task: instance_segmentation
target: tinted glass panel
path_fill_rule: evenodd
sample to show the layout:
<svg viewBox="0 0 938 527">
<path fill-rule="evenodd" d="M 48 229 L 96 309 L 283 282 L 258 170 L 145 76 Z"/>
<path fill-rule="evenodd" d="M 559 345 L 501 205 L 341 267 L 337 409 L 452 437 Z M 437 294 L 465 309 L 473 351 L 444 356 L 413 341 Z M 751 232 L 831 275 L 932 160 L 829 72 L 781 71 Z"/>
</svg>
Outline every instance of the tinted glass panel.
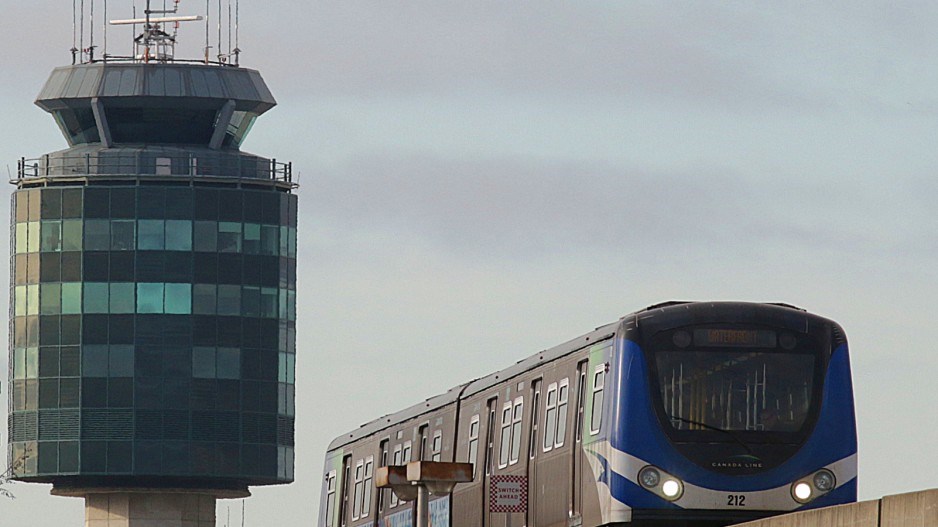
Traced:
<svg viewBox="0 0 938 527">
<path fill-rule="evenodd" d="M 109 278 L 109 264 L 108 253 L 104 252 L 86 252 L 83 254 L 84 260 L 82 271 L 85 281 L 107 281 Z"/>
<path fill-rule="evenodd" d="M 82 215 L 82 189 L 63 189 L 63 212 L 62 216 L 65 218 L 80 218 Z"/>
<path fill-rule="evenodd" d="M 133 250 L 135 246 L 135 222 L 132 220 L 111 221 L 111 250 L 118 251 Z"/>
<path fill-rule="evenodd" d="M 128 283 L 110 283 L 110 313 L 133 313 L 135 309 L 135 298 L 134 293 L 136 284 L 127 282 Z"/>
<path fill-rule="evenodd" d="M 82 376 L 87 377 L 106 377 L 108 374 L 108 347 L 103 345 L 87 345 L 82 347 Z"/>
<path fill-rule="evenodd" d="M 192 249 L 192 225 L 191 221 L 183 220 L 167 220 L 165 226 L 165 249 L 172 251 L 188 251 Z"/>
<path fill-rule="evenodd" d="M 196 221 L 194 224 L 194 247 L 195 251 L 212 252 L 217 252 L 217 222 L 213 221 Z"/>
<path fill-rule="evenodd" d="M 108 250 L 110 247 L 110 221 L 106 220 L 86 220 L 84 223 L 85 234 L 84 232 L 84 246 L 85 250 Z"/>
<path fill-rule="evenodd" d="M 63 220 L 63 237 L 62 250 L 67 251 L 78 251 L 82 250 L 82 234 L 83 224 L 81 220 Z"/>
<path fill-rule="evenodd" d="M 112 377 L 129 377 L 134 375 L 134 351 L 133 346 L 123 345 L 111 345 L 109 352 L 109 375 Z"/>
<path fill-rule="evenodd" d="M 41 224 L 41 250 L 45 252 L 53 252 L 62 250 L 62 221 L 43 221 Z"/>
<path fill-rule="evenodd" d="M 241 236 L 242 224 L 231 222 L 218 222 L 218 252 L 241 252 Z"/>
<path fill-rule="evenodd" d="M 107 313 L 109 308 L 109 284 L 105 283 L 87 282 L 84 285 L 84 294 L 83 311 L 86 313 Z"/>
<path fill-rule="evenodd" d="M 165 312 L 172 314 L 191 314 L 191 284 L 167 283 L 165 286 Z"/>
<path fill-rule="evenodd" d="M 193 287 L 193 313 L 213 315 L 216 313 L 216 286 L 213 284 L 195 284 Z"/>
<path fill-rule="evenodd" d="M 137 283 L 137 313 L 163 313 L 163 294 L 164 284 L 160 283 Z"/>
<path fill-rule="evenodd" d="M 221 379 L 238 379 L 240 376 L 240 350 L 235 348 L 218 348 L 217 353 L 217 377 Z"/>
<path fill-rule="evenodd" d="M 139 220 L 139 235 L 138 248 L 141 250 L 160 250 L 164 249 L 164 220 Z"/>
<path fill-rule="evenodd" d="M 110 217 L 115 218 L 133 218 L 135 214 L 135 205 L 136 201 L 134 188 L 112 188 L 110 199 Z M 113 125 L 113 122 L 108 123 Z"/>
<path fill-rule="evenodd" d="M 193 359 L 192 372 L 193 377 L 206 378 L 215 378 L 216 372 L 215 348 L 201 347 L 194 347 L 192 358 Z"/>
</svg>

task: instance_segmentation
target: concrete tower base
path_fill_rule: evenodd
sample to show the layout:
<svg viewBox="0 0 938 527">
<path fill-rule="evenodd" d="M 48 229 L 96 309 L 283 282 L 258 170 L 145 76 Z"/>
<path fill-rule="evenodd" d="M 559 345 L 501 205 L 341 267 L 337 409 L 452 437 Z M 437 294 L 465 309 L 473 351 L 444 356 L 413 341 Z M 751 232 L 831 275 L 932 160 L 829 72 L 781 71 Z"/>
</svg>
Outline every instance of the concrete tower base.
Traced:
<svg viewBox="0 0 938 527">
<path fill-rule="evenodd" d="M 93 493 L 85 496 L 85 527 L 215 527 L 216 500 L 214 495 L 190 493 L 136 492 L 115 492 L 113 493 Z"/>
<path fill-rule="evenodd" d="M 244 498 L 250 495 L 248 491 L 169 489 L 66 489 L 54 488 L 52 494 L 61 496 L 80 497 L 85 498 L 85 527 L 216 527 L 216 498 Z"/>
</svg>

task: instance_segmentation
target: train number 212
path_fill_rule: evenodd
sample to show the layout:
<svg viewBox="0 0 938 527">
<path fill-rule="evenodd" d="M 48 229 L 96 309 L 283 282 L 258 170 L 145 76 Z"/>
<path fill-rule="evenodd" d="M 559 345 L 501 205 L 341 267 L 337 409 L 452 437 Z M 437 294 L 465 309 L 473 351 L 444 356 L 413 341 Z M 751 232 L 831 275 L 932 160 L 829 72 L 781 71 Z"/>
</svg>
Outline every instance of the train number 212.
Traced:
<svg viewBox="0 0 938 527">
<path fill-rule="evenodd" d="M 741 495 L 731 494 L 727 496 L 728 501 L 726 505 L 736 507 L 745 507 L 746 495 Z"/>
</svg>

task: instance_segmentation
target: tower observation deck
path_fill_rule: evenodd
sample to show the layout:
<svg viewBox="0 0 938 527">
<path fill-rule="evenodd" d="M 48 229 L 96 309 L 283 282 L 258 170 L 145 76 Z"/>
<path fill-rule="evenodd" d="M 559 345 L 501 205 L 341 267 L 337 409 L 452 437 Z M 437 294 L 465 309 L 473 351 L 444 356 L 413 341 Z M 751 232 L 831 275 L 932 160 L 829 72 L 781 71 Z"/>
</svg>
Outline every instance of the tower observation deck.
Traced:
<svg viewBox="0 0 938 527">
<path fill-rule="evenodd" d="M 125 60 L 91 61 L 55 69 L 35 102 L 54 117 L 68 143 L 67 149 L 19 161 L 12 207 L 11 391 L 8 460 L 18 481 L 53 483 L 53 493 L 87 497 L 86 503 L 100 503 L 101 492 L 155 492 L 224 497 L 248 496 L 248 486 L 290 483 L 293 479 L 296 244 L 297 202 L 291 165 L 240 150 L 256 118 L 277 104 L 258 72 L 233 65 L 136 56 Z"/>
</svg>

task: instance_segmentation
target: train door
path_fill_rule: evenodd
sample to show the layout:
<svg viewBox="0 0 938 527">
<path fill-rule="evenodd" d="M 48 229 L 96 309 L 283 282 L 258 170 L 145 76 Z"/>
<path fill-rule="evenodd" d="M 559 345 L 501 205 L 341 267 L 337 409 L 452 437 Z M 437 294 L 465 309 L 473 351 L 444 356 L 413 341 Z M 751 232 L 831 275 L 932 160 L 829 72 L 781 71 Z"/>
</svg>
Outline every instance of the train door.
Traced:
<svg viewBox="0 0 938 527">
<path fill-rule="evenodd" d="M 484 465 L 485 469 L 484 476 L 483 502 L 480 508 L 484 512 L 482 516 L 483 520 L 483 527 L 490 524 L 489 517 L 488 506 L 490 487 L 490 477 L 493 471 L 495 452 L 494 452 L 496 425 L 498 398 L 494 397 L 487 401 L 487 423 L 485 433 L 485 454 Z"/>
<path fill-rule="evenodd" d="M 467 404 L 465 415 L 460 416 L 460 422 L 464 424 L 459 428 L 465 432 L 465 458 L 457 457 L 456 461 L 463 461 L 473 464 L 472 481 L 465 484 L 457 485 L 453 493 L 451 509 L 452 527 L 476 527 L 482 524 L 485 474 L 484 468 L 485 434 L 483 428 L 487 415 L 483 410 L 481 401 L 474 404 Z"/>
<path fill-rule="evenodd" d="M 386 502 L 386 498 L 385 497 L 390 491 L 386 489 L 377 489 L 376 498 L 377 503 L 376 506 L 376 524 L 383 515 Z M 379 466 L 383 467 L 388 466 L 389 458 L 389 446 L 390 438 L 385 438 L 380 443 L 380 457 Z"/>
<path fill-rule="evenodd" d="M 528 489 L 528 511 L 526 515 L 525 526 L 532 526 L 536 525 L 535 507 L 533 505 L 536 501 L 536 488 L 535 484 L 536 478 L 536 459 L 539 434 L 539 415 L 540 393 L 542 379 L 536 379 L 531 382 L 531 407 L 529 421 L 528 461 L 526 474 L 529 482 Z"/>
<path fill-rule="evenodd" d="M 341 499 L 340 502 L 339 521 L 338 525 L 341 527 L 346 527 L 350 524 L 349 494 L 351 490 L 350 482 L 351 476 L 351 455 L 347 455 L 343 457 L 342 466 L 342 478 L 340 492 Z"/>
<path fill-rule="evenodd" d="M 576 520 L 582 518 L 583 468 L 587 462 L 582 442 L 585 399 L 585 388 L 588 365 L 588 361 L 583 361 L 577 364 L 577 383 L 574 431 L 572 455 L 571 504 L 571 519 Z"/>
</svg>

